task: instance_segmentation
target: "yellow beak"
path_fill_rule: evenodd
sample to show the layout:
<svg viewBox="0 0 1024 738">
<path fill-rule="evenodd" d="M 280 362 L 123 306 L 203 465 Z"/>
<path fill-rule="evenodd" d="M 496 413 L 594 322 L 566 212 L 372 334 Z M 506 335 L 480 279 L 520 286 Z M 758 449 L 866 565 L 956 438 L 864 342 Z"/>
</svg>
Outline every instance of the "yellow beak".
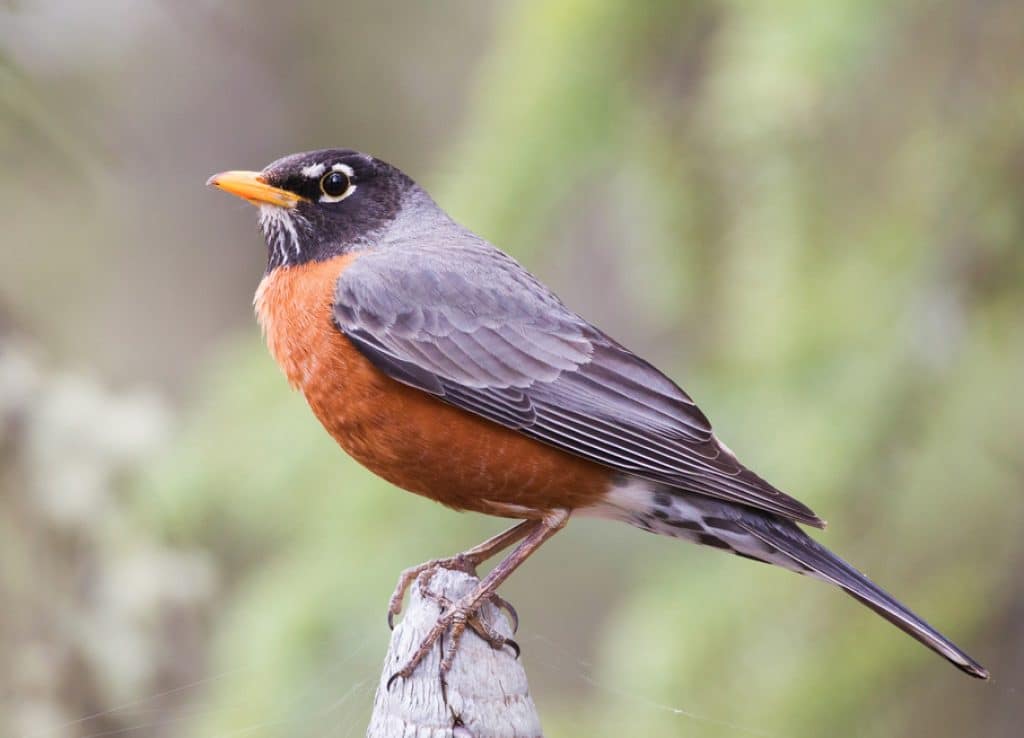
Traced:
<svg viewBox="0 0 1024 738">
<path fill-rule="evenodd" d="M 254 205 L 262 205 L 267 204 L 285 208 L 294 208 L 303 198 L 292 192 L 269 185 L 261 173 L 252 171 L 227 171 L 214 175 L 208 179 L 206 184 L 218 187 L 227 192 L 242 198 Z"/>
</svg>

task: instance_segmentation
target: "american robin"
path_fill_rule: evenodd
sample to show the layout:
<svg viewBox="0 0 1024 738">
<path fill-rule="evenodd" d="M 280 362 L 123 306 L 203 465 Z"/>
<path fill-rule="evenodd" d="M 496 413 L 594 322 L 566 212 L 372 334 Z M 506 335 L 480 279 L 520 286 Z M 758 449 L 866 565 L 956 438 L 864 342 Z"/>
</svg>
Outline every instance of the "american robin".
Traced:
<svg viewBox="0 0 1024 738">
<path fill-rule="evenodd" d="M 441 669 L 449 668 L 465 626 L 472 625 L 497 647 L 505 642 L 476 616 L 479 609 L 518 566 L 575 515 L 591 515 L 625 522 L 648 531 L 713 547 L 832 583 L 973 677 L 988 678 L 988 672 L 961 649 L 847 563 L 808 536 L 798 523 L 822 529 L 826 523 L 807 507 L 748 470 L 718 437 L 691 397 L 663 373 L 575 313 L 512 258 L 451 219 L 411 177 L 379 159 L 348 149 L 330 149 L 285 156 L 259 172 L 227 171 L 207 182 L 259 206 L 259 222 L 268 246 L 267 269 L 255 295 L 255 309 L 271 353 L 338 445 L 370 470 L 398 486 L 455 508 L 523 521 L 460 556 L 426 563 L 403 572 L 389 608 L 389 619 L 400 611 L 404 591 L 419 573 L 443 567 L 471 569 L 515 543 L 515 548 L 464 599 L 448 605 L 414 656 L 397 675 L 408 676 L 449 626 L 452 636 Z"/>
</svg>

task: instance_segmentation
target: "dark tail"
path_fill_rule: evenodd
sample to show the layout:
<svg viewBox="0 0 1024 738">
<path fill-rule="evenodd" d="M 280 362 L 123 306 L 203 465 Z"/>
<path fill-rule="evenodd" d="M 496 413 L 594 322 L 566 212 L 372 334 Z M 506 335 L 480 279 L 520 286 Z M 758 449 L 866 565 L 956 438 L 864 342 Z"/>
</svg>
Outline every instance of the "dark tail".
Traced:
<svg viewBox="0 0 1024 738">
<path fill-rule="evenodd" d="M 812 539 L 795 525 L 785 521 L 762 517 L 744 516 L 740 523 L 750 534 L 787 555 L 818 577 L 834 584 L 890 622 L 973 677 L 988 680 L 989 672 L 949 640 L 846 562 Z"/>
</svg>

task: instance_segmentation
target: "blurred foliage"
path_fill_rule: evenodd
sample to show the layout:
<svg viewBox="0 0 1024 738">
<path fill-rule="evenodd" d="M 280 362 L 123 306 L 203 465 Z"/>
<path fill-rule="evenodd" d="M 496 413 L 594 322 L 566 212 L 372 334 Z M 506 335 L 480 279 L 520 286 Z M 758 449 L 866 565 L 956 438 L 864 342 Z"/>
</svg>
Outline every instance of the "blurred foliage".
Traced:
<svg viewBox="0 0 1024 738">
<path fill-rule="evenodd" d="M 789 574 L 600 522 L 579 521 L 553 540 L 503 590 L 524 617 L 521 644 L 548 735 L 1017 736 L 1024 717 L 1018 695 L 1024 683 L 1024 586 L 1021 582 L 1024 460 L 1024 247 L 1024 7 L 1008 0 L 630 3 L 619 0 L 525 0 L 461 16 L 462 24 L 489 23 L 487 34 L 450 33 L 451 58 L 476 59 L 453 39 L 476 38 L 480 65 L 467 64 L 468 105 L 456 134 L 444 139 L 443 114 L 408 103 L 435 89 L 453 102 L 454 62 L 403 97 L 389 80 L 431 62 L 398 52 L 411 36 L 446 39 L 444 21 L 361 7 L 323 27 L 318 3 L 249 31 L 277 40 L 259 64 L 276 68 L 293 48 L 305 82 L 271 86 L 286 126 L 265 134 L 285 151 L 323 144 L 353 145 L 381 154 L 413 172 L 458 219 L 516 255 L 581 312 L 682 380 L 741 458 L 835 523 L 820 539 L 857 564 L 992 668 L 994 684 L 973 683 L 840 593 Z M 118 725 L 137 734 L 295 736 L 362 734 L 385 642 L 384 604 L 401 567 L 474 544 L 502 524 L 456 514 L 388 487 L 343 456 L 284 382 L 249 327 L 242 338 L 218 339 L 195 387 L 186 384 L 182 429 L 143 473 L 127 506 L 140 531 L 176 552 L 204 551 L 216 572 L 201 656 L 183 655 L 206 679 L 179 683 L 182 699 L 148 722 L 129 711 Z M 372 90 L 373 66 L 360 66 L 358 83 L 333 73 L 332 28 L 389 71 Z M 206 265 L 205 253 L 177 251 L 153 261 Z M 258 240 L 252 228 L 194 238 Z M 207 170 L 262 162 L 214 160 L 202 143 Z M 149 706 L 152 682 L 138 681 L 134 698 Z M 179 345 L 201 318 L 186 312 Z M 264 144 L 228 147 L 256 157 Z M 375 135 L 372 122 L 386 118 L 391 128 Z"/>
<path fill-rule="evenodd" d="M 135 709 L 110 714 L 96 706 L 132 705 L 141 692 L 160 695 L 146 706 L 169 711 L 186 705 L 166 689 L 199 676 L 208 634 L 202 623 L 217 585 L 214 561 L 204 550 L 165 546 L 152 531 L 140 527 L 125 491 L 125 476 L 150 459 L 169 432 L 165 404 L 147 391 L 111 393 L 92 379 L 47 368 L 27 340 L 7 334 L 0 339 L 0 509 L 0 579 L 5 609 L 0 624 L 0 653 L 4 654 L 1 723 L 5 735 L 32 735 L 45 726 L 58 735 L 104 734 L 140 721 Z"/>
</svg>

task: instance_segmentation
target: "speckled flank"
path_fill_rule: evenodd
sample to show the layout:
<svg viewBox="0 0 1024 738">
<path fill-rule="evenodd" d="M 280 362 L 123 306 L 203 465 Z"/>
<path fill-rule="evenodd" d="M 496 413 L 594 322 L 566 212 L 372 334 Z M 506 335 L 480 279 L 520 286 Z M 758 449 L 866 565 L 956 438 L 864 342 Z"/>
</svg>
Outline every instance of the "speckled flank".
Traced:
<svg viewBox="0 0 1024 738">
<path fill-rule="evenodd" d="M 581 514 L 620 520 L 647 531 L 723 550 L 750 559 L 779 566 L 798 573 L 809 573 L 808 569 L 790 557 L 747 532 L 739 523 L 739 517 L 747 513 L 741 508 L 709 498 L 685 493 L 654 482 L 619 474 L 614 481 L 612 488 L 600 504 L 586 510 L 580 510 Z"/>
</svg>

